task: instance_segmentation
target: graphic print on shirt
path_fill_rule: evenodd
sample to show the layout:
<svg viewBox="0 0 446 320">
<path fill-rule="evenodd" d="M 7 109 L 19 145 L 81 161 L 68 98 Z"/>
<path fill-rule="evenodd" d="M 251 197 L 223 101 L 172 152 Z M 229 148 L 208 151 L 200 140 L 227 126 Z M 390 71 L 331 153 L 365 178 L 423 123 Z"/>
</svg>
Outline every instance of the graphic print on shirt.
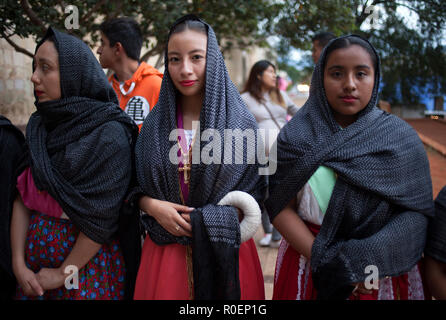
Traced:
<svg viewBox="0 0 446 320">
<path fill-rule="evenodd" d="M 135 96 L 130 99 L 125 108 L 125 111 L 135 122 L 138 125 L 142 124 L 145 118 L 148 114 L 150 111 L 150 106 L 147 100 L 147 99 L 142 96 Z"/>
</svg>

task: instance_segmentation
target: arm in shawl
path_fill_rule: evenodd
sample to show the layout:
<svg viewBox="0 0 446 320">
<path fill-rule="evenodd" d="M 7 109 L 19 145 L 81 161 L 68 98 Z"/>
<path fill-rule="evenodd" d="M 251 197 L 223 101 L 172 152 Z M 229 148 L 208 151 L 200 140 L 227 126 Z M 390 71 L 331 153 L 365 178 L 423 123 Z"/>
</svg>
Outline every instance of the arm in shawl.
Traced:
<svg viewBox="0 0 446 320">
<path fill-rule="evenodd" d="M 428 239 L 426 248 L 425 253 L 430 256 L 441 262 L 446 263 L 446 185 L 440 192 L 437 197 L 435 201 L 435 217 L 430 219 L 428 233 Z"/>
<path fill-rule="evenodd" d="M 426 261 L 426 279 L 430 290 L 435 298 L 441 300 L 446 300 L 446 187 L 445 185 L 438 195 L 435 202 L 435 217 L 430 219 L 429 223 L 427 244 L 425 249 Z"/>
<path fill-rule="evenodd" d="M 337 288 L 337 292 L 325 292 L 326 296 L 318 296 L 319 299 L 333 298 L 345 289 L 348 296 L 353 288 L 350 285 L 357 282 L 363 282 L 367 276 L 364 269 L 369 265 L 386 265 L 385 261 L 378 260 L 390 260 L 403 254 L 409 256 L 411 261 L 418 261 L 422 255 L 422 246 L 412 242 L 408 243 L 399 231 L 403 227 L 409 227 L 408 231 L 412 233 L 414 239 L 421 238 L 425 235 L 425 231 L 427 226 L 427 218 L 419 213 L 408 211 L 395 216 L 382 230 L 371 237 L 366 239 L 352 239 L 338 243 L 336 247 L 328 249 L 336 252 L 338 256 L 324 264 L 312 268 L 315 284 L 320 282 L 325 283 L 338 282 L 333 287 Z M 407 272 L 414 266 L 409 264 L 400 270 L 378 270 L 380 279 L 389 276 L 398 276 Z M 363 253 L 362 255 L 352 256 L 348 253 L 354 251 Z M 384 247 L 388 247 L 387 255 L 383 256 L 381 252 Z"/>
<path fill-rule="evenodd" d="M 194 290 L 196 299 L 240 299 L 239 264 L 239 250 L 241 239 L 237 210 L 232 206 L 221 206 L 214 204 L 208 204 L 191 212 L 191 223 L 193 231 L 193 241 L 192 246 L 193 258 Z M 251 195 L 258 203 L 262 203 L 265 190 L 265 177 L 258 174 L 258 165 L 247 165 L 235 184 L 229 180 L 224 182 L 228 189 L 221 187 L 225 194 L 219 195 L 219 201 L 229 192 L 234 190 L 243 191 Z M 234 176 L 223 172 L 222 177 L 229 177 Z M 215 186 L 206 186 L 211 189 Z"/>
<path fill-rule="evenodd" d="M 0 139 L 1 143 L 0 148 L 0 178 L 1 176 L 0 190 L 0 268 L 10 276 L 13 276 L 11 261 L 10 225 L 11 220 L 13 203 L 17 193 L 15 186 L 17 179 L 16 169 L 24 150 L 23 146 L 24 140 L 24 135 L 5 118 L 0 115 Z"/>
<path fill-rule="evenodd" d="M 76 186 L 73 188 L 66 188 L 60 192 L 73 193 L 70 198 L 77 200 L 68 202 L 58 201 L 63 209 L 80 230 L 92 240 L 101 244 L 108 242 L 117 230 L 118 224 L 119 212 L 128 189 L 131 177 L 131 149 L 126 130 L 117 122 L 109 122 L 96 129 L 85 139 L 80 140 L 72 147 L 77 153 L 71 153 L 69 144 L 65 151 L 65 159 L 62 163 L 60 169 L 66 185 Z M 88 215 L 88 220 L 83 218 Z"/>
<path fill-rule="evenodd" d="M 312 248 L 312 274 L 315 286 L 318 291 L 318 299 L 343 299 L 349 296 L 353 288 L 351 284 L 364 281 L 368 274 L 365 273 L 365 268 L 370 265 L 378 266 L 379 278 L 383 278 L 387 276 L 398 276 L 411 270 L 421 258 L 425 242 L 428 218 L 420 213 L 393 206 L 370 194 L 368 201 L 369 206 L 373 208 L 369 217 L 364 221 L 360 221 L 358 228 L 351 232 L 345 225 L 352 222 L 347 217 L 340 223 L 344 225 L 337 232 L 337 240 L 333 241 L 335 235 L 328 230 L 333 221 L 343 219 L 332 215 L 326 215 L 324 222 Z M 349 199 L 345 200 L 343 204 L 347 210 L 355 206 L 355 194 L 353 193 Z M 340 180 L 333 193 L 333 198 L 341 198 L 343 184 Z M 336 205 L 337 201 L 331 201 L 330 206 Z M 381 221 L 386 221 L 383 227 Z"/>
<path fill-rule="evenodd" d="M 441 262 L 429 256 L 425 256 L 425 272 L 426 282 L 430 292 L 435 299 L 440 300 L 446 300 L 446 263 Z"/>
</svg>

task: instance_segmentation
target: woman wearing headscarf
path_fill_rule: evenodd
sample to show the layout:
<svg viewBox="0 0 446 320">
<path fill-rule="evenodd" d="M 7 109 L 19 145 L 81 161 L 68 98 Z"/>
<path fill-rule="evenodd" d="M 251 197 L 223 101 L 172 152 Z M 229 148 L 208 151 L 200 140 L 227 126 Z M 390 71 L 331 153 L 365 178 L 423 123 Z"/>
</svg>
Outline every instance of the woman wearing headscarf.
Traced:
<svg viewBox="0 0 446 320">
<path fill-rule="evenodd" d="M 433 215 L 432 187 L 427 157 L 423 145 L 414 130 L 404 121 L 376 107 L 380 77 L 379 58 L 375 50 L 367 40 L 353 35 L 332 40 L 324 50 L 313 73 L 309 99 L 280 133 L 277 140 L 277 170 L 270 180 L 270 195 L 265 204 L 272 222 L 284 237 L 278 254 L 273 299 L 425 299 L 419 265 L 426 239 L 428 217 Z"/>
<path fill-rule="evenodd" d="M 58 31 L 50 27 L 43 39 L 37 46 L 33 62 L 33 74 L 31 80 L 34 85 L 37 111 L 33 113 L 27 126 L 26 139 L 28 152 L 22 164 L 22 172 L 16 181 L 19 194 L 14 203 L 11 232 L 13 270 L 18 282 L 16 298 L 27 299 L 37 297 L 43 299 L 121 299 L 124 293 L 125 267 L 119 243 L 116 237 L 120 209 L 129 187 L 132 169 L 131 146 L 137 135 L 137 129 L 130 118 L 119 108 L 115 94 L 98 62 L 86 44 L 73 36 Z"/>
<path fill-rule="evenodd" d="M 241 96 L 245 102 L 249 110 L 254 116 L 260 128 L 265 130 L 265 153 L 267 156 L 280 130 L 287 122 L 287 116 L 293 116 L 298 110 L 298 108 L 285 92 L 281 92 L 276 74 L 275 66 L 268 60 L 260 60 L 254 64 L 251 70 L 246 84 Z M 279 232 L 272 226 L 269 220 L 268 213 L 264 210 L 262 213 L 262 225 L 265 235 L 258 243 L 262 246 L 279 247 L 281 236 Z"/>
<path fill-rule="evenodd" d="M 135 299 L 264 299 L 263 277 L 257 252 L 252 237 L 260 223 L 260 209 L 257 203 L 263 200 L 266 182 L 259 174 L 259 166 L 244 144 L 242 148 L 232 148 L 232 139 L 228 150 L 219 139 L 225 137 L 225 130 L 239 129 L 256 135 L 257 124 L 253 116 L 249 113 L 229 77 L 214 32 L 210 26 L 195 16 L 188 15 L 175 22 L 170 31 L 165 57 L 165 70 L 158 104 L 145 120 L 138 138 L 135 150 L 137 178 L 141 195 L 139 205 L 142 211 L 142 222 L 149 236 L 145 238 L 135 292 Z M 242 155 L 242 164 L 234 163 L 234 157 Z M 232 157 L 229 162 L 224 161 L 224 152 Z M 212 153 L 208 145 L 202 141 L 212 141 Z M 243 215 L 243 220 L 239 223 L 239 215 Z M 255 219 L 250 220 L 252 212 Z"/>
</svg>

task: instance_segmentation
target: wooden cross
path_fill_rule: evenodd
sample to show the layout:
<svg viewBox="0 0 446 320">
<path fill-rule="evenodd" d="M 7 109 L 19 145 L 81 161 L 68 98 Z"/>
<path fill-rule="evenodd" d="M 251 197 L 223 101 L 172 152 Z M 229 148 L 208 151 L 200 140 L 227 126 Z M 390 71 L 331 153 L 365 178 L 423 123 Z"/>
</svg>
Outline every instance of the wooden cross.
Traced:
<svg viewBox="0 0 446 320">
<path fill-rule="evenodd" d="M 184 165 L 183 163 L 183 167 L 178 168 L 179 172 L 183 172 L 184 176 L 184 180 L 185 184 L 188 184 L 189 182 L 190 177 L 189 172 L 191 171 L 191 167 L 189 163 L 185 163 Z"/>
</svg>

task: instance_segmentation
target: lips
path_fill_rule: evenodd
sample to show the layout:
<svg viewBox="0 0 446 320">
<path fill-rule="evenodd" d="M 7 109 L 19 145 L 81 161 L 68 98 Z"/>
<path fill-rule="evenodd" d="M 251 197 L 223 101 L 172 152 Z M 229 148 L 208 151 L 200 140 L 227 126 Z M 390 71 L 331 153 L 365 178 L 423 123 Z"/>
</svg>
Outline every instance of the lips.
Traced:
<svg viewBox="0 0 446 320">
<path fill-rule="evenodd" d="M 188 87 L 193 85 L 198 81 L 194 80 L 183 80 L 185 81 L 181 81 L 180 84 L 183 86 Z"/>
<path fill-rule="evenodd" d="M 44 92 L 43 91 L 35 90 L 36 97 L 37 96 L 41 96 Z"/>
<path fill-rule="evenodd" d="M 346 103 L 353 103 L 358 100 L 358 98 L 353 96 L 345 96 L 341 97 L 341 100 Z"/>
</svg>

